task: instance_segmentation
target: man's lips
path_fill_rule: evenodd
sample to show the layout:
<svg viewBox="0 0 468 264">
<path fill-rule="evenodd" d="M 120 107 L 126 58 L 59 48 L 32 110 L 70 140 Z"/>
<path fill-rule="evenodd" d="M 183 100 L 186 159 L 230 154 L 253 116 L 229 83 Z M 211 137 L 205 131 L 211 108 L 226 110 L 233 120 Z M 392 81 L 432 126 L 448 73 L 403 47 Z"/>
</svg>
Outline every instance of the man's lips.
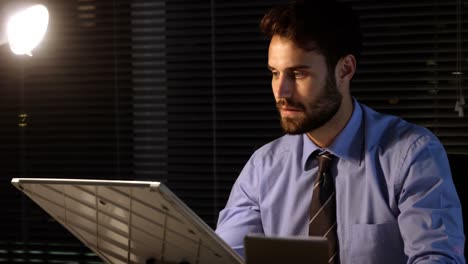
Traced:
<svg viewBox="0 0 468 264">
<path fill-rule="evenodd" d="M 298 103 L 291 101 L 293 100 L 280 99 L 277 103 L 276 105 L 279 112 L 280 112 L 281 116 L 285 116 L 296 115 L 304 111 L 305 110 L 303 106 Z"/>
<path fill-rule="evenodd" d="M 280 111 L 302 111 L 302 109 L 290 107 L 282 107 L 278 109 L 280 109 Z"/>
<path fill-rule="evenodd" d="M 287 107 L 281 107 L 283 108 L 279 108 L 280 112 L 283 117 L 286 116 L 290 116 L 295 115 L 303 111 L 299 108 Z"/>
</svg>

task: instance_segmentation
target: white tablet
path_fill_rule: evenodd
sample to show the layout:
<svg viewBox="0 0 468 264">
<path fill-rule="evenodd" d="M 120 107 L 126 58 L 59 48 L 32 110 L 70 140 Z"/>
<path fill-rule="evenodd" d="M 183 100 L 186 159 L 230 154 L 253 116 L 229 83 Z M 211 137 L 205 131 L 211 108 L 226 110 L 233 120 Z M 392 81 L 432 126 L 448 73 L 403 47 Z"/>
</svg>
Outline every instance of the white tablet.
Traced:
<svg viewBox="0 0 468 264">
<path fill-rule="evenodd" d="M 220 238 L 214 231 L 161 182 L 64 179 L 15 178 L 11 183 L 28 196 L 101 258 L 105 263 L 171 263 L 212 264 L 216 263 L 235 264 L 240 264 L 244 263 L 243 259 Z"/>
</svg>

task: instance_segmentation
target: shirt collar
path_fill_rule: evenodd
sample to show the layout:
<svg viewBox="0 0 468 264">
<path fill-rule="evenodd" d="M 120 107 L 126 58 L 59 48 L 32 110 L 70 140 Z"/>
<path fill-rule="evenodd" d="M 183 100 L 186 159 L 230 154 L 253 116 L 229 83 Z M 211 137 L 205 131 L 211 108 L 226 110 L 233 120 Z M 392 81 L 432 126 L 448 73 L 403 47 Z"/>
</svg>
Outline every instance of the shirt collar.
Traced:
<svg viewBox="0 0 468 264">
<path fill-rule="evenodd" d="M 353 97 L 353 103 L 354 107 L 352 115 L 344 128 L 338 135 L 333 142 L 326 150 L 338 157 L 345 160 L 359 162 L 361 161 L 361 155 L 363 140 L 362 110 L 360 104 Z M 302 134 L 303 140 L 302 167 L 306 170 L 306 164 L 311 154 L 318 149 L 320 149 L 313 141 L 308 138 L 307 134 Z"/>
</svg>

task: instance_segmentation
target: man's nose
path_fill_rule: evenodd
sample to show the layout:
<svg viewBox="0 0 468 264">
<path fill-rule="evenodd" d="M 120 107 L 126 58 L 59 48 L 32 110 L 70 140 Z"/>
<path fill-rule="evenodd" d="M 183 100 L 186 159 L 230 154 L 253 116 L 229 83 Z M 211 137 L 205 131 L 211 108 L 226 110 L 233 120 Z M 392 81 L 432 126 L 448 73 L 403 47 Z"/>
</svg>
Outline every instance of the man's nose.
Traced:
<svg viewBox="0 0 468 264">
<path fill-rule="evenodd" d="M 294 85 L 292 81 L 287 76 L 283 75 L 278 80 L 276 86 L 277 84 L 277 97 L 280 98 L 289 98 L 292 96 L 293 92 Z"/>
</svg>

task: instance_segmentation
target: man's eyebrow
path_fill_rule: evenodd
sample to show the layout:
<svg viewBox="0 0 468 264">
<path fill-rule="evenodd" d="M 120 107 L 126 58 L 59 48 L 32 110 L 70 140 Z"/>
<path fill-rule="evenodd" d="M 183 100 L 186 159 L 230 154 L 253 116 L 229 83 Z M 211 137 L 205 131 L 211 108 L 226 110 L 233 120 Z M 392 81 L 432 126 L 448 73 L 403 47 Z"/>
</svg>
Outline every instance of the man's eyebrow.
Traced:
<svg viewBox="0 0 468 264">
<path fill-rule="evenodd" d="M 289 67 L 286 69 L 290 71 L 299 70 L 309 69 L 313 68 L 307 65 L 296 65 L 298 66 Z M 269 70 L 276 70 L 275 68 L 269 65 L 267 66 Z"/>
</svg>

